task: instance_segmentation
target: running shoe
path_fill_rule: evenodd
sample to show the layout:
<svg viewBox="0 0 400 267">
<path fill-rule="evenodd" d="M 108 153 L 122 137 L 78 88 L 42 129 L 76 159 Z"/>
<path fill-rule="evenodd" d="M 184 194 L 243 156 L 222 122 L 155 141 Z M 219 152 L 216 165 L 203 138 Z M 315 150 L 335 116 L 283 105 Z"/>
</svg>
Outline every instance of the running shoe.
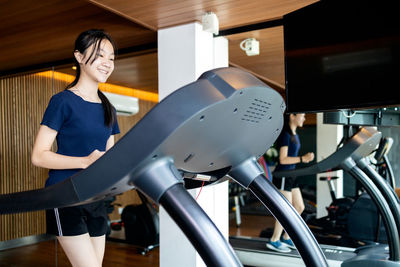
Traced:
<svg viewBox="0 0 400 267">
<path fill-rule="evenodd" d="M 283 242 L 281 243 L 291 249 L 296 249 L 295 245 L 294 244 L 291 239 L 285 239 L 282 237 L 280 241 Z"/>
<path fill-rule="evenodd" d="M 274 242 L 270 241 L 266 244 L 266 247 L 272 250 L 279 252 L 285 253 L 289 253 L 291 250 L 290 248 L 283 244 L 282 244 L 280 240 L 278 240 Z"/>
</svg>

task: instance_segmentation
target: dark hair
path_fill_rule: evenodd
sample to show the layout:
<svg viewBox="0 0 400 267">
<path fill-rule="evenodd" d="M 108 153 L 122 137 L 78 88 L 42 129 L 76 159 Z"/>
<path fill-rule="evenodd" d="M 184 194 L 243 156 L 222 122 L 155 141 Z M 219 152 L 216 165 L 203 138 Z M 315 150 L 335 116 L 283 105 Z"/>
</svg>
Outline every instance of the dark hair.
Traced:
<svg viewBox="0 0 400 267">
<path fill-rule="evenodd" d="M 117 52 L 115 43 L 109 34 L 100 29 L 91 29 L 81 33 L 77 38 L 75 42 L 75 46 L 74 51 L 79 51 L 82 55 L 90 46 L 94 44 L 94 48 L 84 64 L 93 63 L 98 57 L 101 42 L 104 40 L 108 40 L 112 44 L 114 51 L 115 56 Z M 114 108 L 105 95 L 98 89 L 98 95 L 101 100 L 104 111 L 104 117 L 105 125 L 111 127 L 116 120 L 115 116 Z M 74 81 L 66 87 L 66 90 L 76 85 L 80 77 L 81 70 L 78 62 L 74 56 L 74 63 L 76 67 L 76 75 Z"/>
</svg>

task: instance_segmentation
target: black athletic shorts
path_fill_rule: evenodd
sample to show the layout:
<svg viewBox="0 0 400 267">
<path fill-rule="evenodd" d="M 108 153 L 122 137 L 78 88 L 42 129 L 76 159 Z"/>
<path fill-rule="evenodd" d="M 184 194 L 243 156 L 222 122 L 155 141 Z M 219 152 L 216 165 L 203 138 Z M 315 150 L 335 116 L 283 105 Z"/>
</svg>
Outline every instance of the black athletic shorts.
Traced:
<svg viewBox="0 0 400 267">
<path fill-rule="evenodd" d="M 108 219 L 106 207 L 103 201 L 99 201 L 92 203 L 70 207 L 51 209 L 53 210 L 46 210 L 46 228 L 48 234 L 60 236 L 74 236 L 88 233 L 92 237 L 102 236 L 106 234 L 108 226 Z"/>
<path fill-rule="evenodd" d="M 297 188 L 299 187 L 296 177 L 273 177 L 273 184 L 280 190 L 291 192 L 292 189 Z"/>
</svg>

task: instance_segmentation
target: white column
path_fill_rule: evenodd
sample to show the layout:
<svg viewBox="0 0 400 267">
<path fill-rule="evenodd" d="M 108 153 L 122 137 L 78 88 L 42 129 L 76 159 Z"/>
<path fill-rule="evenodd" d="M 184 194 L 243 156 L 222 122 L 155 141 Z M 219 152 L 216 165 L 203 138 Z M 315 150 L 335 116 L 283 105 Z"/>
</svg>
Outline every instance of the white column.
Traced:
<svg viewBox="0 0 400 267">
<path fill-rule="evenodd" d="M 198 23 L 192 23 L 164 29 L 158 31 L 158 64 L 159 86 L 159 99 L 160 101 L 175 90 L 183 86 L 196 80 L 205 71 L 215 68 L 228 66 L 228 44 L 227 39 L 223 37 L 213 38 L 213 34 L 202 31 L 202 26 Z M 177 267 L 206 266 L 191 244 L 182 232 L 161 206 L 160 209 L 160 267 Z M 217 185 L 209 186 L 203 188 L 197 202 L 214 222 L 225 237 L 228 238 L 229 231 L 228 210 L 228 183 L 226 182 Z M 201 188 L 189 190 L 191 195 L 196 198 Z"/>
<path fill-rule="evenodd" d="M 336 151 L 337 147 L 343 136 L 343 126 L 339 125 L 323 124 L 323 114 L 318 112 L 317 117 L 317 153 L 316 157 L 318 162 L 326 158 Z M 332 202 L 327 181 L 319 181 L 319 177 L 328 175 L 328 173 L 317 174 L 317 180 L 316 184 L 317 192 L 317 219 L 327 215 L 326 207 Z M 334 189 L 335 189 L 337 198 L 343 197 L 343 173 L 341 170 L 339 171 L 330 172 L 330 176 L 338 176 L 339 178 L 334 181 Z"/>
</svg>

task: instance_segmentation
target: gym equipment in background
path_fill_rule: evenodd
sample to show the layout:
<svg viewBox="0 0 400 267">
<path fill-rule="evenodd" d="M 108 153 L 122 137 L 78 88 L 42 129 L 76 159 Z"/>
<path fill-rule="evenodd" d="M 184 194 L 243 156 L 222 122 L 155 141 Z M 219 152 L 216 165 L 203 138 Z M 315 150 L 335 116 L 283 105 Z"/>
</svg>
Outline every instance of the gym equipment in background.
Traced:
<svg viewBox="0 0 400 267">
<path fill-rule="evenodd" d="M 321 173 L 339 169 L 343 169 L 360 181 L 378 208 L 383 218 L 389 244 L 376 244 L 355 249 L 351 248 L 333 246 L 321 245 L 321 247 L 326 256 L 330 266 L 357 267 L 373 266 L 377 267 L 400 266 L 399 255 L 399 234 L 398 230 L 399 214 L 400 209 L 397 201 L 391 196 L 395 195 L 381 183 L 383 179 L 372 172 L 367 175 L 359 168 L 368 170 L 370 166 L 365 162 L 365 158 L 372 152 L 378 144 L 381 137 L 381 133 L 372 128 L 367 127 L 360 130 L 352 137 L 338 150 L 325 159 L 317 163 L 304 168 L 285 171 L 274 172 L 273 177 L 293 177 Z M 231 237 L 230 241 L 236 252 L 244 264 L 255 266 L 265 266 L 265 262 L 268 262 L 268 266 L 282 266 L 282 261 L 287 265 L 293 266 L 304 265 L 298 258 L 296 250 L 289 253 L 281 253 L 265 250 L 266 238 L 249 238 Z"/>
<path fill-rule="evenodd" d="M 256 161 L 274 142 L 282 129 L 285 106 L 283 99 L 278 93 L 247 72 L 234 68 L 222 68 L 206 72 L 195 82 L 187 85 L 172 93 L 157 105 L 106 153 L 89 167 L 64 181 L 43 189 L 0 195 L 0 214 L 21 212 L 76 205 L 99 200 L 127 191 L 135 187 L 156 203 L 161 204 L 186 235 L 208 266 L 238 266 L 242 265 L 231 247 L 210 219 L 185 189 L 182 174 L 186 177 L 190 176 L 205 175 L 210 177 L 207 184 L 219 181 L 228 173 L 244 186 L 250 188 L 267 206 L 290 234 L 307 266 L 327 266 L 326 259 L 312 234 L 293 208 L 270 182 L 266 180 L 262 170 Z M 190 186 L 196 186 L 196 184 L 184 182 Z"/>
<path fill-rule="evenodd" d="M 398 199 L 396 200 L 393 193 L 387 186 L 386 182 L 378 175 L 374 174 L 372 169 L 364 158 L 370 155 L 376 148 L 381 138 L 381 133 L 370 127 L 364 127 L 351 138 L 337 151 L 327 158 L 319 162 L 308 167 L 287 171 L 274 172 L 274 177 L 292 177 L 320 173 L 340 168 L 345 170 L 361 183 L 376 205 L 383 219 L 387 235 L 389 248 L 389 257 L 384 253 L 380 255 L 377 253 L 371 254 L 374 248 L 368 247 L 369 253 L 366 254 L 360 253 L 364 256 L 355 257 L 344 262 L 342 266 L 359 266 L 371 264 L 377 264 L 373 266 L 400 266 L 400 243 L 399 239 L 400 211 Z M 362 252 L 362 247 L 357 250 Z M 363 170 L 369 171 L 364 174 Z"/>
<path fill-rule="evenodd" d="M 135 245 L 139 247 L 139 252 L 144 255 L 151 250 L 159 246 L 159 217 L 157 211 L 151 204 L 147 198 L 140 191 L 136 191 L 142 203 L 135 205 L 127 205 L 123 210 L 121 214 L 121 221 L 123 222 L 125 233 L 125 242 L 131 244 Z"/>
<path fill-rule="evenodd" d="M 319 243 L 333 245 L 348 247 L 358 247 L 376 242 L 383 243 L 387 243 L 387 237 L 384 226 L 380 222 L 380 214 L 375 204 L 368 194 L 363 189 L 361 194 L 354 198 L 346 197 L 340 198 L 336 198 L 336 194 L 334 190 L 333 181 L 338 177 L 319 177 L 320 180 L 327 181 L 329 188 L 332 201 L 327 208 L 328 215 L 317 219 L 315 217 L 315 213 L 312 215 L 308 214 L 304 216 L 308 218 L 306 221 Z"/>
<path fill-rule="evenodd" d="M 363 193 L 356 201 L 349 214 L 348 227 L 349 233 L 351 237 L 361 240 L 380 242 L 387 242 L 385 228 L 381 224 L 382 219 L 375 205 L 371 203 L 372 201 L 368 194 Z M 379 181 L 379 183 L 375 182 L 376 186 L 382 191 L 387 191 L 386 198 L 390 197 L 387 202 L 400 203 L 393 189 L 395 186 L 395 181 L 391 165 L 387 157 L 387 155 L 393 143 L 393 138 L 386 137 L 381 139 L 379 145 L 375 152 L 374 158 L 377 163 L 373 163 L 370 158 L 364 158 L 357 163 L 360 168 L 370 177 L 375 176 L 374 181 Z M 397 204 L 391 204 L 394 206 Z"/>
<path fill-rule="evenodd" d="M 378 173 L 381 176 L 387 181 L 392 188 L 396 188 L 395 178 L 393 172 L 390 161 L 388 159 L 387 155 L 389 152 L 393 144 L 393 138 L 389 137 L 386 137 L 381 139 L 379 146 L 376 152 L 375 153 L 374 158 L 376 161 L 375 165 Z"/>
<path fill-rule="evenodd" d="M 316 213 L 303 215 L 307 218 L 306 223 L 310 226 L 319 243 L 332 245 L 336 245 L 344 247 L 357 247 L 361 245 L 358 241 L 350 237 L 347 228 L 347 224 L 349 213 L 355 201 L 355 199 L 347 197 L 339 198 L 336 197 L 336 193 L 334 189 L 333 183 L 338 177 L 325 176 L 318 178 L 322 181 L 327 181 L 332 201 L 326 209 L 328 213 L 326 216 L 316 219 Z"/>
</svg>

